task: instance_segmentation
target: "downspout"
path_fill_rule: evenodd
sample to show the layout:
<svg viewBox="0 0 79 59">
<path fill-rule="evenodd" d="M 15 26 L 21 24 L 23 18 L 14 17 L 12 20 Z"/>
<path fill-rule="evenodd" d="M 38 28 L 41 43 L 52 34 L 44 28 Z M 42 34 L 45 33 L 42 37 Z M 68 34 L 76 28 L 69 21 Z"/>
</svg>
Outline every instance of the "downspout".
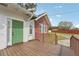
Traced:
<svg viewBox="0 0 79 59">
<path fill-rule="evenodd" d="M 44 42 L 44 23 L 43 25 L 43 44 Z"/>
</svg>

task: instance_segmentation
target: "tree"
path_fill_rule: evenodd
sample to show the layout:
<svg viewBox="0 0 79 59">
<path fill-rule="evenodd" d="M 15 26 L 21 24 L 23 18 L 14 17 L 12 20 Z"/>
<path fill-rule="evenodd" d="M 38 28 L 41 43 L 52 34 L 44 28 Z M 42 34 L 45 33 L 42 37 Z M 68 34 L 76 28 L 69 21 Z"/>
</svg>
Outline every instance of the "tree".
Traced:
<svg viewBox="0 0 79 59">
<path fill-rule="evenodd" d="M 61 21 L 58 26 L 59 29 L 71 29 L 73 26 L 72 22 L 62 21 Z"/>
<path fill-rule="evenodd" d="M 36 8 L 37 4 L 35 3 L 26 3 L 25 5 L 26 9 L 30 10 L 31 11 L 36 11 Z"/>
<path fill-rule="evenodd" d="M 35 3 L 18 3 L 19 5 L 27 10 L 32 11 L 30 12 L 35 12 L 36 10 L 36 8 L 37 4 Z"/>
</svg>

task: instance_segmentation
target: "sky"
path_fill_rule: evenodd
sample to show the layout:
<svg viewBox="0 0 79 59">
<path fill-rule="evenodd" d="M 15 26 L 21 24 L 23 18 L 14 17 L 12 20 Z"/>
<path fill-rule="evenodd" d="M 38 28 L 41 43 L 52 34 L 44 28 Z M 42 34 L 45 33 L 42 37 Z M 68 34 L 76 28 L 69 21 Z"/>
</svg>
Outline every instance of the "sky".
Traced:
<svg viewBox="0 0 79 59">
<path fill-rule="evenodd" d="M 72 4 L 74 3 L 67 4 L 69 3 L 38 3 L 37 5 L 36 14 L 38 15 L 42 13 L 47 12 L 48 14 L 49 19 L 52 25 L 53 26 L 57 26 L 58 25 L 60 21 L 67 21 L 72 22 L 75 27 L 79 27 L 79 4 L 76 3 Z"/>
</svg>

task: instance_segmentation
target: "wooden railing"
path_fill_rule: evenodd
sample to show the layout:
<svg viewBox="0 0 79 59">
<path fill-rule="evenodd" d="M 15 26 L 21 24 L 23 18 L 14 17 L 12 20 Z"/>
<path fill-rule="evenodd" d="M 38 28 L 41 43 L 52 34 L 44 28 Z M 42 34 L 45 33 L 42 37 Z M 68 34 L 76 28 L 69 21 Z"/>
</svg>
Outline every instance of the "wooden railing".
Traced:
<svg viewBox="0 0 79 59">
<path fill-rule="evenodd" d="M 76 55 L 79 56 L 79 39 L 73 36 L 70 38 L 70 48 L 73 49 Z"/>
<path fill-rule="evenodd" d="M 35 38 L 41 42 L 52 44 L 58 44 L 57 36 L 56 33 L 45 33 L 39 34 L 40 33 L 36 34 L 36 37 Z"/>
</svg>

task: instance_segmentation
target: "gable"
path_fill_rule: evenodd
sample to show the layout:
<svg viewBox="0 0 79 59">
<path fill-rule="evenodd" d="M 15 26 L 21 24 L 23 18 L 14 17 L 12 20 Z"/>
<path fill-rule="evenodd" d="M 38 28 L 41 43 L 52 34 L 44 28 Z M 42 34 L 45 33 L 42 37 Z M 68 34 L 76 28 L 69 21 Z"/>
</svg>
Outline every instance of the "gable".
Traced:
<svg viewBox="0 0 79 59">
<path fill-rule="evenodd" d="M 35 19 L 36 22 L 43 23 L 47 24 L 50 28 L 51 25 L 50 22 L 48 18 L 47 13 L 46 13 L 42 15 L 41 15 Z"/>
</svg>

